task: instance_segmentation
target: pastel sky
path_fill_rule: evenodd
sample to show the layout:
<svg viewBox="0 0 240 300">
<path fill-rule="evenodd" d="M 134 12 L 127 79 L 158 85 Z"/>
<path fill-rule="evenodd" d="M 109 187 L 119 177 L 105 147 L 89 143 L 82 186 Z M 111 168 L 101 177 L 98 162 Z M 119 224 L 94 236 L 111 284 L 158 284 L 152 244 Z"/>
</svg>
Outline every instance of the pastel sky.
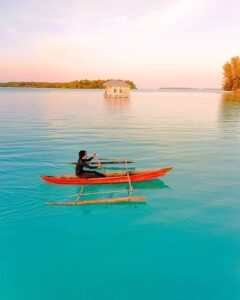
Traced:
<svg viewBox="0 0 240 300">
<path fill-rule="evenodd" d="M 217 88 L 221 87 L 222 75 L 222 64 L 232 56 L 240 54 L 240 0 L 123 0 L 119 1 L 101 0 L 40 0 L 27 0 L 23 1 L 11 0 L 0 0 L 0 81 L 67 81 L 85 79 L 96 79 L 119 78 L 133 80 L 139 88 L 178 87 L 206 87 Z"/>
</svg>

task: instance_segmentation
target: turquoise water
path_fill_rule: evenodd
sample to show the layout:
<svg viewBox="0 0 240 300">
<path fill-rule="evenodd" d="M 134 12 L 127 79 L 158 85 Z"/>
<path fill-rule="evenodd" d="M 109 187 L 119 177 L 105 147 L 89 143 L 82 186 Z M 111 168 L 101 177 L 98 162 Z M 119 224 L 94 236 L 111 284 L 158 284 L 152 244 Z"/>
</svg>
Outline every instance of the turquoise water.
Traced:
<svg viewBox="0 0 240 300">
<path fill-rule="evenodd" d="M 240 98 L 215 92 L 202 92 L 134 91 L 130 101 L 107 101 L 102 98 L 102 91 L 19 89 L 1 88 L 0 93 L 0 243 L 0 300 L 85 299 L 240 299 L 240 201 L 239 169 L 240 163 Z M 66 201 L 68 195 L 79 191 L 79 186 L 57 186 L 44 183 L 38 176 L 45 174 L 51 175 L 73 173 L 73 167 L 65 162 L 77 160 L 78 151 L 83 148 L 98 153 L 99 157 L 125 157 L 136 160 L 136 168 L 150 168 L 174 166 L 174 170 L 161 180 L 135 184 L 136 194 L 148 196 L 146 203 L 80 206 L 72 207 L 52 207 L 44 205 L 44 201 Z M 112 191 L 116 186 L 88 186 L 86 192 Z M 110 193 L 103 197 L 121 196 Z M 121 185 L 124 190 L 128 185 Z"/>
</svg>

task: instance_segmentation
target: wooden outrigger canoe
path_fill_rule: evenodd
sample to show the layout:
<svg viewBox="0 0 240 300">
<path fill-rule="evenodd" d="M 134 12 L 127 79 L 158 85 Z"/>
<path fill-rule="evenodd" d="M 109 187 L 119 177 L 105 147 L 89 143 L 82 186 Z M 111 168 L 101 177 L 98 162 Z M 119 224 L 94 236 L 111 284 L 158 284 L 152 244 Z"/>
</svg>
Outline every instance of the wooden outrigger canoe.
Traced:
<svg viewBox="0 0 240 300">
<path fill-rule="evenodd" d="M 81 184 L 79 185 L 92 184 L 113 184 L 120 183 L 137 182 L 146 181 L 161 177 L 165 175 L 172 170 L 172 166 L 167 168 L 160 169 L 144 170 L 122 171 L 118 172 L 105 172 L 106 177 L 90 178 L 86 178 L 78 177 L 74 175 L 50 176 L 41 176 L 42 179 L 47 182 L 57 184 L 72 184 L 76 185 Z"/>
</svg>

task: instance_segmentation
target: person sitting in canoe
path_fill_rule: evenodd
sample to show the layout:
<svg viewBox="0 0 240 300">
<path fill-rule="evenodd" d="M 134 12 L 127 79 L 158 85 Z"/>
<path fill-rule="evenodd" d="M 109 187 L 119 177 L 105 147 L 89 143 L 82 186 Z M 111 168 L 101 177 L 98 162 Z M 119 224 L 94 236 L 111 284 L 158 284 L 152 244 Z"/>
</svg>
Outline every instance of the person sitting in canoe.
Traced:
<svg viewBox="0 0 240 300">
<path fill-rule="evenodd" d="M 89 158 L 87 158 L 87 151 L 83 150 L 82 149 L 79 153 L 79 158 L 78 162 L 76 166 L 76 176 L 87 178 L 105 177 L 105 175 L 101 173 L 94 171 L 85 170 L 85 168 L 92 170 L 93 169 L 103 168 L 104 167 L 100 164 L 96 167 L 89 165 L 88 162 L 91 162 L 92 159 L 96 157 L 96 153 L 92 153 L 94 154 Z"/>
</svg>

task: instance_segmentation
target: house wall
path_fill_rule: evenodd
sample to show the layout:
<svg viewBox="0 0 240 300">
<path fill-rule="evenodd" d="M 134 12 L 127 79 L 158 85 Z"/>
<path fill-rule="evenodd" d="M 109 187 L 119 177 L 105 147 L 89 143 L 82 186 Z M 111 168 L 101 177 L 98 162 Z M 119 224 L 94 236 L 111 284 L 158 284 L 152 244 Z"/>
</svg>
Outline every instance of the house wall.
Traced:
<svg viewBox="0 0 240 300">
<path fill-rule="evenodd" d="M 105 90 L 104 96 L 107 98 L 126 98 L 130 97 L 130 87 L 118 87 L 114 86 L 112 87 L 107 87 Z"/>
</svg>

